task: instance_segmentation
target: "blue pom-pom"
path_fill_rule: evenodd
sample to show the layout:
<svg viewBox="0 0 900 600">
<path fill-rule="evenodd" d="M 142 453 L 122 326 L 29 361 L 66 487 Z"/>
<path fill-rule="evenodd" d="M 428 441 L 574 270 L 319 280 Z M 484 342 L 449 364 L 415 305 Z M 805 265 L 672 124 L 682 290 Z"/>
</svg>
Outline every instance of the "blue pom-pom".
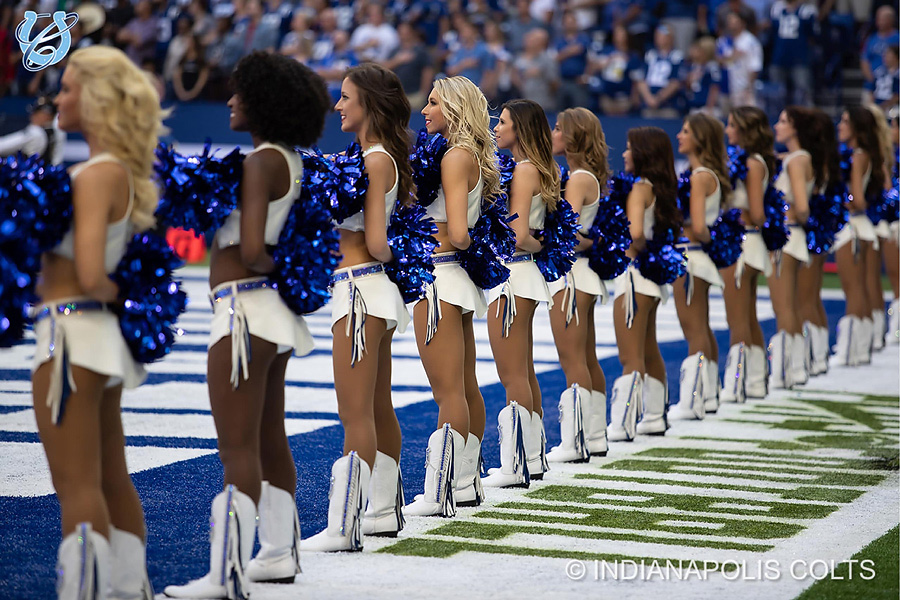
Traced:
<svg viewBox="0 0 900 600">
<path fill-rule="evenodd" d="M 570 204 L 564 198 L 560 198 L 554 211 L 548 211 L 545 218 L 544 228 L 538 232 L 538 237 L 543 239 L 543 247 L 534 257 L 535 262 L 547 282 L 552 282 L 558 280 L 570 271 L 575 261 L 575 248 L 578 243 L 577 234 L 579 227 L 579 217 Z"/>
<path fill-rule="evenodd" d="M 20 268 L 14 260 L 5 256 L 6 248 L 0 247 L 0 347 L 10 347 L 22 338 L 27 320 L 27 307 L 34 299 L 33 292 L 35 281 L 34 274 Z"/>
<path fill-rule="evenodd" d="M 178 318 L 186 309 L 187 297 L 179 282 L 173 279 L 173 271 L 183 264 L 164 238 L 148 231 L 134 236 L 128 245 L 124 254 L 111 278 L 119 287 L 119 298 L 122 303 L 116 308 L 122 333 L 135 361 L 142 363 L 150 363 L 162 358 L 169 353 L 176 337 L 180 332 L 175 326 Z"/>
<path fill-rule="evenodd" d="M 628 195 L 632 189 L 635 177 L 629 173 L 621 172 L 611 178 L 608 185 L 608 195 L 600 200 L 597 214 L 587 235 L 593 242 L 586 252 L 590 268 L 596 272 L 601 279 L 610 280 L 624 273 L 631 261 L 626 255 L 626 251 L 631 245 L 632 241 L 625 207 Z"/>
<path fill-rule="evenodd" d="M 844 205 L 846 197 L 846 187 L 842 181 L 828 186 L 824 194 L 818 193 L 811 195 L 809 199 L 809 216 L 806 226 L 807 247 L 813 254 L 824 254 L 831 251 L 837 234 L 849 219 L 849 212 Z"/>
<path fill-rule="evenodd" d="M 416 143 L 410 157 L 413 174 L 413 180 L 416 186 L 417 204 L 427 207 L 436 200 L 441 184 L 441 162 L 448 149 L 446 139 L 440 135 L 429 136 L 427 130 L 423 128 L 418 133 Z"/>
<path fill-rule="evenodd" d="M 730 178 L 733 188 L 736 187 L 738 181 L 745 182 L 748 171 L 747 162 L 748 155 L 745 150 L 738 146 L 732 145 L 727 146 L 727 159 Z"/>
<path fill-rule="evenodd" d="M 307 155 L 303 157 L 304 166 L 302 190 L 299 198 L 293 203 L 273 254 L 276 267 L 271 276 L 284 302 L 295 314 L 307 314 L 320 308 L 329 300 L 331 279 L 340 261 L 339 236 L 332 223 L 332 193 L 335 183 L 330 175 L 332 171 L 328 159 L 315 155 Z"/>
<path fill-rule="evenodd" d="M 409 205 L 398 203 L 394 209 L 387 231 L 388 242 L 394 257 L 391 261 L 385 264 L 385 273 L 398 287 L 405 303 L 412 303 L 424 296 L 426 286 L 434 281 L 434 267 L 432 259 L 433 252 L 440 244 L 434 236 L 439 230 L 431 217 L 427 216 L 425 207 L 417 204 Z"/>
<path fill-rule="evenodd" d="M 889 223 L 892 223 L 900 220 L 900 189 L 898 189 L 896 180 L 891 189 L 883 191 L 882 212 L 883 219 Z"/>
<path fill-rule="evenodd" d="M 841 143 L 838 148 L 839 156 L 839 165 L 843 181 L 848 187 L 850 183 L 853 160 L 853 149 L 845 143 Z"/>
<path fill-rule="evenodd" d="M 0 163 L 0 243 L 29 238 L 36 242 L 38 252 L 48 251 L 59 243 L 70 228 L 73 211 L 70 178 L 65 168 L 61 166 L 46 165 L 38 156 L 24 157 L 20 155 L 8 157 Z"/>
<path fill-rule="evenodd" d="M 768 185 L 763 198 L 766 221 L 760 229 L 764 241 L 769 251 L 777 251 L 784 247 L 788 240 L 790 233 L 787 223 L 786 214 L 788 207 L 784 199 L 784 194 L 773 185 Z"/>
<path fill-rule="evenodd" d="M 656 232 L 653 238 L 647 240 L 646 248 L 635 257 L 635 266 L 644 277 L 659 285 L 670 284 L 687 272 L 685 252 L 676 246 L 674 232 L 670 229 L 663 232 Z"/>
<path fill-rule="evenodd" d="M 689 169 L 684 171 L 678 176 L 677 185 L 677 201 L 678 207 L 686 221 L 691 219 L 690 211 L 691 175 L 693 172 Z"/>
<path fill-rule="evenodd" d="M 208 139 L 202 153 L 196 156 L 180 154 L 163 142 L 156 149 L 157 161 L 154 168 L 162 188 L 160 200 L 155 214 L 159 223 L 167 227 L 180 228 L 204 235 L 210 241 L 238 204 L 242 174 L 243 156 L 237 147 L 223 157 L 216 157 L 211 151 L 211 144 Z"/>
<path fill-rule="evenodd" d="M 349 144 L 343 153 L 332 155 L 332 160 L 334 164 L 334 171 L 337 176 L 336 193 L 331 199 L 334 220 L 340 223 L 345 219 L 362 211 L 364 206 L 368 185 L 368 178 L 361 146 L 356 142 Z"/>
<path fill-rule="evenodd" d="M 736 263 L 741 254 L 745 228 L 741 220 L 741 212 L 737 209 L 731 209 L 721 214 L 709 229 L 711 238 L 709 242 L 702 244 L 702 248 L 710 257 L 717 268 L 724 269 Z"/>
<path fill-rule="evenodd" d="M 627 204 L 627 199 L 637 178 L 631 173 L 622 171 L 617 173 L 609 179 L 607 200 L 614 203 L 625 211 Z"/>
</svg>

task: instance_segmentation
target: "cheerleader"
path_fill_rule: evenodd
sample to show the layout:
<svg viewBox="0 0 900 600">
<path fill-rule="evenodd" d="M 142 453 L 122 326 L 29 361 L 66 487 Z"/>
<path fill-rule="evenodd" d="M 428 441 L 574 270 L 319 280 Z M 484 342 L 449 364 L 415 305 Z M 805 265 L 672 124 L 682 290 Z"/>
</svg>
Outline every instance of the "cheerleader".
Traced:
<svg viewBox="0 0 900 600">
<path fill-rule="evenodd" d="M 303 318 L 290 310 L 268 278 L 275 266 L 269 247 L 276 245 L 293 203 L 300 196 L 303 162 L 293 146 L 310 147 L 321 133 L 329 101 L 323 79 L 301 64 L 282 56 L 256 51 L 240 60 L 231 76 L 234 94 L 229 101 L 231 130 L 249 132 L 255 148 L 244 159 L 239 208 L 231 213 L 213 240 L 210 264 L 210 299 L 213 306 L 207 373 L 210 401 L 218 438 L 219 457 L 223 465 L 225 489 L 212 500 L 209 573 L 183 586 L 167 586 L 165 594 L 177 598 L 243 598 L 247 596 L 246 578 L 256 581 L 292 582 L 299 569 L 298 548 L 300 531 L 295 500 L 296 470 L 284 427 L 285 371 L 292 352 L 303 357 L 313 350 L 313 339 Z M 258 506 L 260 551 L 251 563 Z"/>
<path fill-rule="evenodd" d="M 807 338 L 810 349 L 809 375 L 813 376 L 827 372 L 827 363 L 829 352 L 829 332 L 827 316 L 822 299 L 821 292 L 823 281 L 824 266 L 830 244 L 807 244 L 810 252 L 810 260 L 806 267 L 798 269 L 797 278 L 798 315 L 802 323 L 804 334 Z M 840 183 L 840 170 L 834 124 L 831 117 L 820 109 L 808 109 L 812 116 L 812 122 L 807 125 L 812 131 L 804 134 L 815 177 L 815 187 L 820 194 L 832 193 Z"/>
<path fill-rule="evenodd" d="M 690 166 L 690 193 L 688 205 L 682 207 L 684 218 L 684 234 L 688 241 L 684 247 L 687 257 L 687 275 L 676 280 L 673 285 L 673 293 L 678 317 L 689 348 L 689 355 L 681 364 L 679 400 L 672 410 L 672 419 L 703 419 L 707 412 L 714 413 L 718 408 L 718 344 L 709 324 L 709 290 L 712 285 L 723 288 L 724 282 L 710 256 L 702 249 L 701 244 L 710 242 L 710 228 L 719 216 L 724 200 L 731 191 L 731 184 L 727 175 L 724 129 L 720 121 L 702 113 L 695 113 L 686 119 L 677 137 L 679 153 L 687 156 Z"/>
<path fill-rule="evenodd" d="M 872 310 L 873 303 L 870 298 L 866 278 L 870 246 L 878 241 L 875 229 L 866 213 L 867 195 L 881 193 L 884 180 L 883 165 L 884 161 L 877 133 L 877 123 L 872 113 L 864 107 L 853 107 L 844 111 L 838 126 L 838 141 L 847 145 L 852 152 L 849 173 L 847 180 L 848 194 L 845 206 L 850 212 L 850 222 L 838 233 L 835 243 L 835 255 L 842 287 L 846 298 L 846 313 L 837 324 L 837 341 L 834 349 L 836 364 L 851 366 L 870 362 L 873 333 Z"/>
<path fill-rule="evenodd" d="M 632 441 L 636 434 L 664 435 L 667 428 L 667 382 L 665 365 L 657 342 L 656 329 L 657 307 L 668 298 L 667 288 L 650 280 L 637 269 L 635 260 L 655 236 L 668 231 L 678 233 L 682 219 L 677 206 L 677 179 L 674 169 L 674 156 L 668 135 L 657 127 L 640 127 L 629 130 L 626 149 L 623 155 L 626 171 L 637 177 L 627 199 L 625 208 L 633 243 L 627 252 L 632 261 L 627 270 L 616 279 L 614 310 L 613 314 L 616 337 L 623 373 L 613 384 L 611 403 L 611 417 L 608 436 L 611 441 Z"/>
<path fill-rule="evenodd" d="M 809 351 L 799 315 L 797 279 L 799 268 L 808 266 L 810 259 L 804 226 L 809 216 L 809 200 L 814 188 L 815 172 L 810 151 L 817 141 L 815 123 L 811 111 L 800 107 L 790 106 L 782 111 L 774 128 L 776 141 L 786 146 L 788 153 L 782 157 L 782 171 L 773 184 L 783 195 L 790 235 L 782 251 L 772 252 L 773 271 L 768 283 L 778 331 L 770 340 L 771 374 L 769 380 L 770 387 L 776 389 L 789 389 L 795 385 L 805 384 L 808 379 L 808 361 Z"/>
<path fill-rule="evenodd" d="M 117 300 L 119 288 L 109 277 L 119 263 L 134 232 L 152 229 L 159 195 L 150 175 L 164 115 L 154 88 L 125 54 L 116 49 L 97 46 L 76 51 L 70 56 L 55 103 L 59 113 L 59 127 L 66 132 L 81 132 L 88 144 L 91 158 L 70 169 L 74 223 L 57 247 L 43 255 L 34 330 L 36 339 L 32 374 L 34 407 L 38 430 L 61 508 L 63 540 L 58 549 L 57 590 L 59 599 L 106 597 L 152 597 L 145 562 L 145 526 L 141 503 L 127 470 L 120 407 L 122 388 L 136 388 L 146 378 L 143 368 L 134 361 L 109 304 Z"/>
<path fill-rule="evenodd" d="M 467 78 L 459 76 L 436 81 L 422 112 L 428 134 L 439 134 L 447 139 L 448 149 L 441 162 L 441 187 L 435 201 L 427 207 L 427 213 L 437 224 L 439 245 L 434 254 L 435 281 L 426 288 L 426 297 L 414 305 L 413 316 L 418 350 L 439 409 L 438 428 L 428 439 L 424 493 L 404 509 L 407 515 L 455 516 L 456 505 L 473 506 L 480 504 L 483 496 L 479 474 L 485 419 L 484 403 L 475 374 L 476 359 L 473 316 L 484 316 L 487 308 L 482 290 L 474 284 L 459 262 L 458 252 L 471 246 L 469 230 L 479 219 L 483 197 L 492 201 L 500 195 L 500 176 L 496 156 L 496 147 L 490 131 L 487 101 L 481 91 Z"/>
<path fill-rule="evenodd" d="M 333 278 L 332 322 L 334 379 L 340 417 L 345 430 L 344 456 L 333 463 L 327 529 L 302 543 L 305 551 L 357 551 L 362 549 L 359 518 L 369 495 L 369 504 L 361 530 L 366 535 L 396 536 L 404 524 L 402 512 L 403 496 L 399 465 L 402 436 L 391 398 L 391 340 L 395 331 L 403 332 L 411 319 L 397 287 L 384 272 L 384 264 L 393 258 L 387 239 L 387 226 L 397 201 L 414 202 L 408 123 L 411 109 L 396 74 L 372 62 L 351 68 L 345 75 L 336 109 L 340 115 L 342 131 L 355 133 L 362 149 L 369 184 L 362 210 L 338 223 L 342 261 Z"/>
<path fill-rule="evenodd" d="M 553 308 L 549 311 L 551 325 L 561 365 L 566 376 L 567 388 L 561 395 L 559 405 L 562 443 L 547 454 L 548 462 L 580 462 L 592 455 L 605 456 L 607 452 L 606 427 L 606 379 L 597 359 L 594 320 L 594 308 L 596 301 L 606 302 L 607 292 L 604 282 L 589 266 L 588 258 L 581 253 L 576 260 L 570 273 L 549 285 L 553 300 Z M 552 135 L 553 154 L 565 156 L 570 172 L 564 196 L 578 216 L 580 231 L 576 252 L 582 253 L 591 246 L 593 240 L 584 237 L 594 222 L 609 174 L 607 145 L 600 121 L 590 110 L 578 107 L 560 112 Z"/>
<path fill-rule="evenodd" d="M 763 199 L 775 166 L 772 132 L 764 112 L 754 107 L 745 106 L 733 109 L 729 115 L 725 132 L 730 144 L 740 147 L 747 155 L 745 176 L 733 181 L 734 190 L 727 207 L 741 209 L 745 235 L 741 255 L 736 264 L 723 271 L 725 287 L 723 292 L 730 335 L 730 344 L 720 397 L 721 402 L 743 402 L 748 398 L 764 398 L 767 392 L 767 363 L 763 336 L 757 315 L 757 288 L 759 274 L 771 275 L 772 265 L 759 229 L 766 221 Z"/>
<path fill-rule="evenodd" d="M 534 254 L 542 249 L 544 243 L 533 235 L 543 228 L 546 212 L 556 209 L 560 187 L 560 171 L 552 156 L 551 132 L 543 108 L 531 100 L 513 100 L 502 105 L 498 123 L 494 129 L 498 147 L 510 151 L 516 164 L 510 189 L 509 213 L 519 215 L 510 224 L 516 235 L 516 253 L 506 265 L 510 271 L 509 280 L 489 291 L 488 333 L 499 377 L 506 393 L 507 404 L 498 417 L 501 439 L 501 467 L 490 471 L 483 484 L 489 487 L 527 486 L 531 479 L 541 479 L 546 468 L 540 389 L 533 366 L 533 319 L 538 302 L 552 303 L 548 286 L 534 259 Z M 517 461 L 516 443 L 520 426 L 524 445 L 525 465 Z"/>
</svg>

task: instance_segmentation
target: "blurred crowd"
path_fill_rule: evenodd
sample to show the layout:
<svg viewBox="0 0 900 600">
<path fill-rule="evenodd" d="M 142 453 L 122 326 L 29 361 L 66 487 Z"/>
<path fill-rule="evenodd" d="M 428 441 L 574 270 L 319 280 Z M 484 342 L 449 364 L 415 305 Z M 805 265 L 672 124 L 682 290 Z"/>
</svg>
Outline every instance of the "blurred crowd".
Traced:
<svg viewBox="0 0 900 600">
<path fill-rule="evenodd" d="M 300 0 L 99 0 L 100 19 L 90 10 L 72 29 L 73 49 L 92 44 L 117 45 L 153 76 L 165 101 L 221 100 L 228 97 L 228 76 L 239 59 L 253 50 L 285 53 L 321 73 L 337 96 L 344 69 L 363 61 L 376 61 L 397 72 L 414 106 L 421 106 L 435 76 L 465 75 L 481 87 L 493 104 L 518 96 L 536 100 L 550 112 L 581 105 L 603 114 L 674 118 L 699 109 L 719 116 L 731 105 L 758 105 L 775 114 L 786 104 L 812 105 L 820 94 L 843 90 L 842 67 L 859 65 L 865 78 L 866 99 L 889 107 L 898 102 L 897 2 L 874 0 Z M 34 73 L 24 69 L 14 31 L 26 11 L 79 10 L 79 3 L 68 0 L 0 0 L 0 94 L 36 95 L 55 93 L 64 62 Z"/>
</svg>

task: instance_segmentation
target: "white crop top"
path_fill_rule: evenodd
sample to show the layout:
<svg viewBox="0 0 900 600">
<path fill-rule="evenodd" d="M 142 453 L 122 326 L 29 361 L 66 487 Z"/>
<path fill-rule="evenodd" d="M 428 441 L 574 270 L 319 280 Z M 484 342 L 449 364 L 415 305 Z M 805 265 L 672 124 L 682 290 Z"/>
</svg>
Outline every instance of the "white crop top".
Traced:
<svg viewBox="0 0 900 600">
<path fill-rule="evenodd" d="M 529 230 L 543 229 L 546 215 L 546 204 L 544 203 L 540 193 L 532 196 L 529 212 Z M 530 162 L 530 160 L 524 159 L 517 164 L 522 164 Z"/>
<path fill-rule="evenodd" d="M 865 196 L 871 176 L 872 172 L 872 164 L 871 159 L 866 171 L 863 176 L 862 181 L 862 185 L 863 195 Z M 860 149 L 855 149 L 853 154 L 861 154 L 864 152 Z"/>
<path fill-rule="evenodd" d="M 481 206 L 483 186 L 483 180 L 481 176 L 480 165 L 479 168 L 479 178 L 474 188 L 467 193 L 467 227 L 471 228 L 475 226 L 481 213 Z M 446 200 L 443 187 L 439 187 L 436 199 L 426 209 L 426 214 L 433 219 L 435 223 L 447 223 Z"/>
<path fill-rule="evenodd" d="M 653 237 L 653 231 L 655 224 L 655 205 L 656 197 L 654 191 L 652 203 L 644 209 L 643 230 L 644 238 L 648 240 Z M 653 186 L 652 182 L 639 178 L 634 183 L 644 183 L 652 187 Z"/>
<path fill-rule="evenodd" d="M 133 228 L 130 218 L 132 212 L 134 200 L 134 185 L 132 173 L 126 164 L 111 153 L 103 152 L 74 167 L 70 174 L 70 178 L 74 181 L 78 174 L 91 165 L 103 162 L 115 162 L 123 166 L 127 173 L 129 189 L 129 198 L 125 216 L 121 219 L 107 226 L 104 260 L 105 273 L 109 274 L 113 272 L 124 255 L 127 245 L 130 240 Z M 74 229 L 70 228 L 57 247 L 53 249 L 52 253 L 74 261 Z"/>
<path fill-rule="evenodd" d="M 301 156 L 295 152 L 282 146 L 266 142 L 261 144 L 247 155 L 252 154 L 267 148 L 271 148 L 280 152 L 289 166 L 290 182 L 289 191 L 279 199 L 269 202 L 265 228 L 264 241 L 266 245 L 276 245 L 293 203 L 300 195 L 302 182 L 303 164 Z M 241 236 L 240 223 L 242 211 L 238 208 L 231 212 L 222 227 L 217 231 L 216 238 L 218 247 L 223 248 L 240 244 Z"/>
<path fill-rule="evenodd" d="M 599 195 L 600 186 L 599 181 L 594 174 L 587 170 L 580 169 L 570 172 L 570 178 L 578 173 L 585 173 L 593 178 L 597 184 L 598 188 L 598 195 L 596 200 L 589 204 L 584 204 L 579 215 L 579 225 L 581 233 L 585 234 L 591 227 L 599 209 Z"/>
<path fill-rule="evenodd" d="M 364 158 L 372 152 L 378 152 L 386 154 L 391 160 L 394 168 L 395 181 L 393 186 L 385 195 L 385 219 L 386 225 L 389 224 L 391 215 L 395 206 L 398 194 L 399 178 L 398 168 L 395 159 L 384 148 L 382 144 L 376 144 L 362 153 Z M 345 219 L 340 223 L 336 225 L 337 229 L 357 232 L 364 231 L 365 227 L 364 210 L 358 212 Z"/>
<path fill-rule="evenodd" d="M 803 155 L 810 156 L 808 151 L 800 149 L 785 156 L 782 162 L 782 168 L 781 172 L 774 182 L 775 187 L 784 194 L 785 202 L 790 205 L 794 205 L 794 199 L 790 176 L 788 169 L 788 163 L 796 156 Z M 810 180 L 806 184 L 807 200 L 813 192 L 814 186 L 814 180 Z"/>
<path fill-rule="evenodd" d="M 715 179 L 716 185 L 714 192 L 705 198 L 704 211 L 704 218 L 705 222 L 708 227 L 712 226 L 715 222 L 719 215 L 721 202 L 721 186 L 718 178 L 712 170 L 706 167 L 701 166 L 694 169 L 693 173 L 701 172 L 705 172 L 710 174 Z M 688 209 L 684 216 L 684 223 L 685 227 L 691 223 L 690 210 Z"/>
<path fill-rule="evenodd" d="M 730 200 L 730 208 L 735 208 L 743 210 L 749 210 L 749 204 L 745 182 L 741 180 L 737 181 Z M 761 162 L 764 168 L 763 193 L 767 190 L 769 179 L 769 174 L 767 164 L 761 155 L 757 153 L 750 156 L 748 159 L 752 158 Z"/>
</svg>

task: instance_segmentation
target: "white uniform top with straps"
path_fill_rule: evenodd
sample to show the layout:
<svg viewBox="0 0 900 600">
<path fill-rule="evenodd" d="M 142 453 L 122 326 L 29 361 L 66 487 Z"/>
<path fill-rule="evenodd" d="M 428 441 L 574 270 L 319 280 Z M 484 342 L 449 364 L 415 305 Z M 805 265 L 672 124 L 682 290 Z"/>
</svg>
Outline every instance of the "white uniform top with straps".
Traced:
<svg viewBox="0 0 900 600">
<path fill-rule="evenodd" d="M 290 185 L 286 194 L 279 199 L 269 202 L 265 228 L 264 241 L 266 245 L 276 245 L 291 208 L 295 199 L 299 197 L 302 184 L 303 163 L 301 156 L 292 150 L 279 145 L 266 142 L 261 144 L 247 155 L 258 152 L 266 148 L 271 148 L 280 152 L 288 164 L 290 177 Z M 240 244 L 241 236 L 240 225 L 241 213 L 240 209 L 235 209 L 227 218 L 225 222 L 216 235 L 218 247 L 222 248 Z"/>
<path fill-rule="evenodd" d="M 471 228 L 475 226 L 481 213 L 481 205 L 483 186 L 483 180 L 481 176 L 481 171 L 479 165 L 479 178 L 474 188 L 467 193 L 467 227 Z M 430 217 L 437 223 L 447 223 L 446 200 L 442 185 L 440 186 L 435 200 L 426 209 L 426 214 Z"/>
<path fill-rule="evenodd" d="M 107 226 L 104 263 L 106 273 L 112 273 L 124 255 L 127 245 L 130 240 L 133 228 L 130 220 L 134 201 L 134 183 L 131 171 L 125 163 L 111 153 L 103 152 L 76 166 L 72 170 L 70 176 L 73 181 L 84 169 L 91 165 L 103 162 L 115 162 L 123 166 L 127 173 L 129 189 L 129 198 L 126 212 L 123 218 Z M 74 261 L 74 228 L 70 228 L 57 247 L 53 249 L 52 253 Z"/>
<path fill-rule="evenodd" d="M 730 208 L 735 208 L 743 210 L 749 210 L 749 203 L 745 181 L 737 181 L 730 200 Z M 769 173 L 767 164 L 760 154 L 756 153 L 749 157 L 757 160 L 762 163 L 764 168 L 763 193 L 767 190 L 769 179 Z"/>
<path fill-rule="evenodd" d="M 591 203 L 583 205 L 579 214 L 579 226 L 582 234 L 586 234 L 592 225 L 599 209 L 600 189 L 601 189 L 599 181 L 595 175 L 591 172 L 583 169 L 578 169 L 570 172 L 570 178 L 578 173 L 585 173 L 592 177 L 597 184 L 598 188 L 598 194 L 595 201 Z"/>
<path fill-rule="evenodd" d="M 782 163 L 782 168 L 781 172 L 774 182 L 774 186 L 783 193 L 785 202 L 790 205 L 794 205 L 794 199 L 790 176 L 788 169 L 788 164 L 794 157 L 802 155 L 810 156 L 809 152 L 802 149 L 790 153 L 783 158 Z M 814 188 L 814 179 L 806 183 L 807 200 L 811 196 Z"/>
<path fill-rule="evenodd" d="M 363 156 L 364 158 L 371 153 L 376 152 L 384 153 L 390 158 L 394 168 L 395 181 L 393 186 L 385 195 L 385 221 L 388 225 L 397 199 L 399 183 L 399 174 L 397 164 L 393 157 L 385 149 L 382 144 L 376 144 L 364 151 Z M 335 227 L 342 230 L 358 232 L 363 231 L 365 227 L 364 218 L 364 211 L 360 210 L 359 212 L 345 219 Z"/>
<path fill-rule="evenodd" d="M 546 205 L 543 201 L 541 194 L 539 193 L 532 197 L 529 212 L 529 229 L 543 229 L 546 213 Z M 524 159 L 517 164 L 522 164 L 532 162 L 528 159 Z"/>
<path fill-rule="evenodd" d="M 870 159 L 868 167 L 862 178 L 862 186 L 863 194 L 865 195 L 871 177 L 872 171 L 872 164 Z M 854 150 L 854 154 L 861 154 L 864 152 L 858 148 Z"/>
<path fill-rule="evenodd" d="M 654 190 L 651 204 L 644 209 L 643 230 L 644 239 L 648 240 L 653 237 L 653 231 L 655 223 L 655 205 L 656 199 L 655 192 Z M 639 178 L 635 182 L 635 184 L 641 183 L 648 185 L 653 189 L 653 183 L 645 179 Z"/>
<path fill-rule="evenodd" d="M 693 170 L 693 173 L 704 172 L 708 173 L 714 178 L 716 185 L 714 192 L 705 198 L 704 209 L 704 218 L 705 222 L 708 227 L 712 226 L 715 222 L 719 215 L 722 195 L 720 182 L 714 171 L 706 167 L 700 166 Z M 691 223 L 690 212 L 684 215 L 684 224 L 685 227 Z"/>
</svg>

